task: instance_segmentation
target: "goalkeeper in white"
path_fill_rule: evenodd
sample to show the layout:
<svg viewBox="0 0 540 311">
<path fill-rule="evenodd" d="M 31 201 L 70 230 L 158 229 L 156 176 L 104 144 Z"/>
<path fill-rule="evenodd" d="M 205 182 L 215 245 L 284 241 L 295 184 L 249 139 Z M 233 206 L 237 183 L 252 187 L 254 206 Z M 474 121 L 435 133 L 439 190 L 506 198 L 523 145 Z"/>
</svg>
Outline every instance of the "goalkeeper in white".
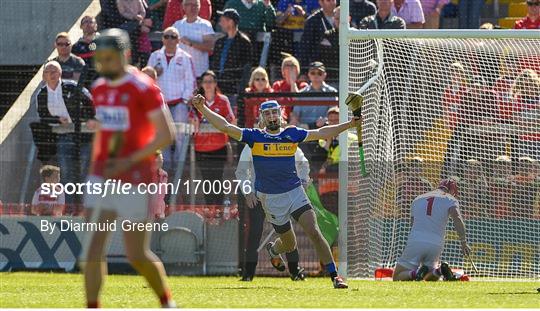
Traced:
<svg viewBox="0 0 540 311">
<path fill-rule="evenodd" d="M 437 267 L 440 256 L 443 250 L 445 231 L 449 217 L 453 218 L 454 226 L 460 238 L 463 255 L 469 255 L 470 249 L 467 243 L 465 226 L 459 208 L 459 204 L 456 198 L 458 191 L 457 182 L 452 179 L 443 179 L 440 183 L 438 189 L 420 195 L 412 202 L 411 209 L 413 225 L 405 248 L 395 267 L 393 277 L 394 281 L 424 280 L 429 281 L 437 281 L 442 277 L 446 280 L 456 280 L 448 264 L 444 261 Z"/>
</svg>

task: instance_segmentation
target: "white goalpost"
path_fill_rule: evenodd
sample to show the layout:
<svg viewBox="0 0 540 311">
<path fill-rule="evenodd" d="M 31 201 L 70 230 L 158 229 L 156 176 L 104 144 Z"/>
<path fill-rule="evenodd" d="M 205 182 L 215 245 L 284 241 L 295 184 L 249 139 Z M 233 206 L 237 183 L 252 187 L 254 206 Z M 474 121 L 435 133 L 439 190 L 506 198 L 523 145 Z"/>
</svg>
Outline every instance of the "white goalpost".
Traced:
<svg viewBox="0 0 540 311">
<path fill-rule="evenodd" d="M 458 239 L 450 220 L 447 228 L 446 245 L 441 259 L 475 277 L 540 279 L 540 107 L 529 100 L 533 97 L 528 88 L 521 87 L 531 71 L 540 72 L 540 32 L 533 30 L 364 30 L 348 29 L 348 1 L 341 2 L 340 40 L 340 122 L 348 120 L 356 109 L 362 109 L 363 124 L 359 132 L 361 144 L 348 145 L 346 135 L 340 135 L 341 160 L 340 165 L 339 218 L 340 224 L 339 251 L 339 269 L 341 274 L 350 277 L 372 278 L 377 267 L 392 268 L 404 248 L 410 227 L 410 204 L 415 196 L 436 186 L 441 177 L 458 177 L 460 190 L 459 199 L 466 224 L 475 267 L 461 253 Z"/>
</svg>

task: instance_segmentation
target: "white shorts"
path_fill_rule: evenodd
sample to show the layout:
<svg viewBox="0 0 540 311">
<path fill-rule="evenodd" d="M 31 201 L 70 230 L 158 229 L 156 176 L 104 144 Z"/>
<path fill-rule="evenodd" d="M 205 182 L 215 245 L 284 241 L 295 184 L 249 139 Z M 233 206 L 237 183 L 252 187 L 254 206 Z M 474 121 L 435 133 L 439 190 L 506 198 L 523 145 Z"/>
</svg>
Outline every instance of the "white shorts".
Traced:
<svg viewBox="0 0 540 311">
<path fill-rule="evenodd" d="M 119 219 L 141 222 L 149 219 L 149 194 L 143 194 L 138 192 L 135 186 L 132 186 L 129 194 L 121 194 L 117 193 L 111 194 L 110 188 L 104 197 L 101 193 L 84 193 L 84 207 L 91 209 L 98 207 L 101 210 L 111 211 L 116 212 Z M 87 180 L 92 183 L 101 183 L 103 186 L 104 179 L 98 176 L 90 175 Z"/>
<path fill-rule="evenodd" d="M 443 245 L 438 245 L 425 242 L 411 240 L 413 241 L 408 241 L 408 242 L 401 256 L 396 263 L 408 269 L 415 269 L 422 265 L 427 265 L 430 269 L 435 267 L 438 263 L 443 249 Z"/>
<path fill-rule="evenodd" d="M 265 212 L 267 220 L 271 223 L 278 226 L 286 224 L 290 219 L 291 214 L 295 211 L 304 206 L 310 204 L 310 202 L 302 186 L 296 188 L 284 193 L 276 194 L 267 194 L 257 191 L 256 195 L 260 201 Z"/>
</svg>

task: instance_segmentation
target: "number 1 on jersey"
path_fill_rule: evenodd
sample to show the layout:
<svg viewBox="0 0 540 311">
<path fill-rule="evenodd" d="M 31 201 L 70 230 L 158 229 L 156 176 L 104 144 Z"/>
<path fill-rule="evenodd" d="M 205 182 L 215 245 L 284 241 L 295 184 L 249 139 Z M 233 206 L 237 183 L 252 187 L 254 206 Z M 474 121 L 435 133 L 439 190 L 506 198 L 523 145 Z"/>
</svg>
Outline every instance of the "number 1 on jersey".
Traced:
<svg viewBox="0 0 540 311">
<path fill-rule="evenodd" d="M 433 215 L 432 214 L 433 203 L 435 198 L 434 197 L 430 197 L 427 199 L 428 203 L 426 213 L 429 216 Z"/>
</svg>

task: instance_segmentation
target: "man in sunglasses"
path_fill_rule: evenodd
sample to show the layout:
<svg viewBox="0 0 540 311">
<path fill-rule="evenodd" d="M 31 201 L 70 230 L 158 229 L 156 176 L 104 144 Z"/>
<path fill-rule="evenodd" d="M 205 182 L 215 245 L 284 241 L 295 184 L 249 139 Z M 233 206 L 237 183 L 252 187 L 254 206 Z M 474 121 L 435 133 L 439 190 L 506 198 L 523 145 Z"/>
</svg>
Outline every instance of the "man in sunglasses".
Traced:
<svg viewBox="0 0 540 311">
<path fill-rule="evenodd" d="M 540 29 L 540 0 L 527 0 L 527 16 L 515 22 L 514 29 Z"/>
<path fill-rule="evenodd" d="M 62 79 L 67 79 L 77 81 L 79 80 L 82 70 L 85 65 L 85 63 L 83 59 L 77 56 L 72 53 L 72 45 L 71 41 L 67 32 L 62 32 L 57 34 L 55 41 L 55 47 L 58 53 L 58 56 L 52 60 L 56 61 L 60 64 L 62 71 Z"/>
<path fill-rule="evenodd" d="M 149 58 L 148 65 L 152 67 L 156 70 L 158 76 L 157 83 L 161 89 L 172 116 L 175 123 L 188 122 L 189 111 L 186 105 L 187 101 L 191 98 L 196 87 L 196 77 L 192 57 L 179 46 L 180 38 L 178 30 L 173 27 L 169 27 L 163 31 L 162 41 L 164 46 L 159 50 L 154 51 Z M 181 151 L 181 147 L 183 143 L 183 136 L 179 134 L 176 140 L 176 146 L 174 154 L 170 147 L 163 150 L 163 154 L 165 163 L 165 167 L 170 173 L 176 162 L 180 160 Z"/>
<path fill-rule="evenodd" d="M 293 108 L 291 116 L 291 122 L 296 121 L 294 124 L 299 124 L 306 125 L 310 129 L 322 127 L 326 121 L 325 119 L 329 106 L 323 105 L 298 105 Z M 337 90 L 333 87 L 327 84 L 325 81 L 327 75 L 325 66 L 322 62 L 316 61 L 309 64 L 308 77 L 311 83 L 299 92 L 305 93 L 315 93 L 328 92 L 337 93 Z M 329 98 L 310 98 L 310 100 L 332 100 L 336 99 L 331 97 Z"/>
</svg>

